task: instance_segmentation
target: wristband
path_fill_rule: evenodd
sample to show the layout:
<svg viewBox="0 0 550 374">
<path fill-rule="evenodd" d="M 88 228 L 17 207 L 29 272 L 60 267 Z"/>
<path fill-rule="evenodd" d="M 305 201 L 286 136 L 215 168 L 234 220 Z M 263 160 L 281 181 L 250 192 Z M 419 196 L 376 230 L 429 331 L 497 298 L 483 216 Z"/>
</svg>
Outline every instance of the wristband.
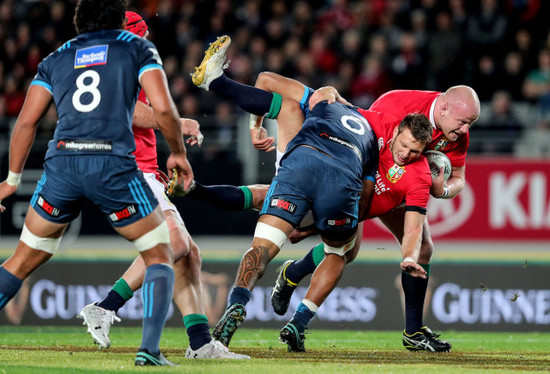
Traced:
<svg viewBox="0 0 550 374">
<path fill-rule="evenodd" d="M 415 262 L 416 264 L 416 261 L 411 257 L 405 257 L 403 260 L 403 262 Z"/>
<path fill-rule="evenodd" d="M 19 186 L 22 174 L 23 173 L 17 173 L 13 172 L 10 170 L 6 179 L 6 183 L 11 186 Z"/>
<path fill-rule="evenodd" d="M 449 187 L 445 186 L 444 187 L 444 192 L 437 198 L 442 199 L 443 199 L 448 197 L 450 193 L 450 191 Z"/>
</svg>

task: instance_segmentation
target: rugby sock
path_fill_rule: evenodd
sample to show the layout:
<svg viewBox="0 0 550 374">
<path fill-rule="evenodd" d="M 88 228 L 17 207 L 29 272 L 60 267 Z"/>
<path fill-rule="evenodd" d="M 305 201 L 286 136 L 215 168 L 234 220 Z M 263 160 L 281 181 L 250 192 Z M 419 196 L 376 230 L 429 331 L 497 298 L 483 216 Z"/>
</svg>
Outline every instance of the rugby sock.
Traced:
<svg viewBox="0 0 550 374">
<path fill-rule="evenodd" d="M 222 74 L 221 76 L 210 83 L 209 89 L 219 94 L 232 101 L 245 111 L 262 117 L 268 113 L 272 114 L 269 118 L 275 118 L 279 111 L 281 104 L 276 102 L 280 99 L 280 95 L 268 92 L 264 90 L 255 87 L 242 84 L 235 81 Z M 278 105 L 279 109 L 275 110 Z"/>
<path fill-rule="evenodd" d="M 12 274 L 4 268 L 0 266 L 0 310 L 2 310 L 5 306 L 17 293 L 21 287 L 23 281 Z"/>
<path fill-rule="evenodd" d="M 208 320 L 206 316 L 201 314 L 190 314 L 183 317 L 183 322 L 186 328 L 189 341 L 192 350 L 196 350 L 203 346 L 211 341 L 211 337 L 209 329 Z"/>
<path fill-rule="evenodd" d="M 228 306 L 229 307 L 235 304 L 240 304 L 244 306 L 248 303 L 251 297 L 251 291 L 246 288 L 242 287 L 233 287 L 233 288 L 230 294 Z"/>
<path fill-rule="evenodd" d="M 195 181 L 195 187 L 187 196 L 195 198 L 208 203 L 222 209 L 229 211 L 238 211 L 247 210 L 252 207 L 252 193 L 249 188 L 245 186 L 219 185 L 205 186 Z"/>
<path fill-rule="evenodd" d="M 147 267 L 142 288 L 143 308 L 144 312 L 143 319 L 143 334 L 140 349 L 145 349 L 152 354 L 159 354 L 159 342 L 168 312 L 173 291 L 174 281 L 174 273 L 172 267 L 165 264 L 155 264 Z"/>
<path fill-rule="evenodd" d="M 303 333 L 308 325 L 315 315 L 318 308 L 317 306 L 308 300 L 304 299 L 298 306 L 290 322 L 292 324 L 295 326 L 299 333 Z"/>
<path fill-rule="evenodd" d="M 421 329 L 423 325 L 423 310 L 425 297 L 429 278 L 425 279 L 418 277 L 414 277 L 405 272 L 402 272 L 402 286 L 404 291 L 405 299 L 406 329 L 407 334 L 413 334 Z M 429 277 L 430 267 L 430 264 L 420 264 L 427 272 Z"/>
<path fill-rule="evenodd" d="M 133 297 L 133 292 L 127 283 L 123 278 L 120 278 L 109 292 L 105 299 L 98 303 L 97 305 L 102 308 L 116 312 L 130 299 Z"/>
<path fill-rule="evenodd" d="M 318 264 L 315 263 L 314 256 L 314 250 L 317 246 L 309 251 L 304 257 L 288 265 L 285 271 L 284 275 L 287 280 L 293 283 L 297 284 L 305 277 L 310 274 L 314 272 Z"/>
</svg>

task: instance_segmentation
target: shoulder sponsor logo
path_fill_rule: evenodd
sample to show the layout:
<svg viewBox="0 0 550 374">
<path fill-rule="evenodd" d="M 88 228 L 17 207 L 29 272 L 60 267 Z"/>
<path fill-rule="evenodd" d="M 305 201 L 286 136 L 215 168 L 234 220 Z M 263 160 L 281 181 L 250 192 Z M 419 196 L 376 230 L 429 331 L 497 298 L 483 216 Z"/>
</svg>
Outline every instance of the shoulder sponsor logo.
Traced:
<svg viewBox="0 0 550 374">
<path fill-rule="evenodd" d="M 109 218 L 112 222 L 116 222 L 130 217 L 136 214 L 137 213 L 137 209 L 135 205 L 130 205 L 120 211 L 114 212 L 110 214 L 109 213 Z"/>
<path fill-rule="evenodd" d="M 37 204 L 49 215 L 53 217 L 58 217 L 60 213 L 60 209 L 55 207 L 44 199 L 42 195 L 39 195 L 38 199 L 37 200 Z"/>
<path fill-rule="evenodd" d="M 279 208 L 284 210 L 292 214 L 294 214 L 295 210 L 296 210 L 296 206 L 295 204 L 288 201 L 281 199 L 275 198 L 271 200 L 270 205 L 272 207 Z"/>
<path fill-rule="evenodd" d="M 158 49 L 153 48 L 149 48 L 149 50 L 153 55 L 153 57 L 155 60 L 159 65 L 163 65 L 162 60 L 157 50 Z"/>
<path fill-rule="evenodd" d="M 74 67 L 75 69 L 84 68 L 97 65 L 105 65 L 107 62 L 108 49 L 108 45 L 98 45 L 86 48 L 77 50 L 75 56 Z"/>
</svg>

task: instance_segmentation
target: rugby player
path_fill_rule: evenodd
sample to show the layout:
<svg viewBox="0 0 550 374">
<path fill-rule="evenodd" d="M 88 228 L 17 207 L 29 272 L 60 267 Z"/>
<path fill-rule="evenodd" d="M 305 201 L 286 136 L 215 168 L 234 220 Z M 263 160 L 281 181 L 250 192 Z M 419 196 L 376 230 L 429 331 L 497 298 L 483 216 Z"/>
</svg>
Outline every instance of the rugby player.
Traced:
<svg viewBox="0 0 550 374">
<path fill-rule="evenodd" d="M 140 85 L 150 99 L 156 120 L 171 150 L 167 163 L 168 171 L 176 170 L 186 190 L 193 180 L 193 172 L 187 158 L 178 114 L 169 92 L 161 60 L 153 44 L 122 29 L 126 7 L 126 0 L 79 0 L 76 4 L 74 22 L 78 35 L 64 44 L 41 62 L 28 90 L 26 100 L 15 124 L 10 143 L 9 173 L 7 179 L 0 184 L 0 201 L 13 194 L 16 190 L 40 120 L 53 101 L 56 107 L 58 120 L 53 140 L 49 144 L 44 163 L 44 172 L 31 199 L 20 240 L 13 255 L 0 266 L 0 309 L 18 292 L 23 280 L 54 254 L 68 225 L 80 212 L 84 200 L 90 200 L 104 213 L 116 231 L 136 245 L 146 267 L 143 283 L 144 312 L 142 341 L 134 365 L 174 365 L 160 353 L 159 343 L 169 306 L 174 284 L 173 259 L 168 228 L 156 198 L 139 170 L 132 155 L 135 145 L 131 127 L 131 119 Z"/>
<path fill-rule="evenodd" d="M 174 284 L 174 300 L 183 317 L 190 344 L 184 357 L 194 359 L 248 359 L 249 356 L 232 353 L 221 343 L 211 338 L 208 322 L 205 311 L 203 291 L 200 279 L 201 271 L 201 261 L 200 250 L 190 235 L 176 207 L 166 196 L 164 180 L 158 168 L 157 161 L 156 136 L 154 130 L 156 123 L 153 112 L 143 91 L 140 91 L 134 114 L 134 124 L 133 129 L 136 148 L 134 154 L 138 166 L 156 197 L 165 217 L 170 235 L 170 242 L 173 250 L 175 279 Z M 113 287 L 102 301 L 85 306 L 79 314 L 88 327 L 88 331 L 99 345 L 104 348 L 110 347 L 109 331 L 113 322 L 121 319 L 115 315 L 142 285 L 145 267 L 142 257 L 138 257 Z M 126 11 L 125 29 L 146 39 L 149 29 L 144 19 L 135 12 Z M 192 136 L 188 140 L 189 145 L 200 144 L 202 138 L 197 121 L 181 118 L 182 134 Z"/>
</svg>

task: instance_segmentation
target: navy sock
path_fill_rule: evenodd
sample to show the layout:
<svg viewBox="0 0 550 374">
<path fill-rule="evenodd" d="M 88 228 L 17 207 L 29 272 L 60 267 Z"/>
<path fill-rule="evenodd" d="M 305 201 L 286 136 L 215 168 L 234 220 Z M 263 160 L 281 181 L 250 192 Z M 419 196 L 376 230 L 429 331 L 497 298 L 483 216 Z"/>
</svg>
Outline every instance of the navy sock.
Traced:
<svg viewBox="0 0 550 374">
<path fill-rule="evenodd" d="M 200 324 L 196 324 L 188 328 L 187 327 L 187 332 L 189 339 L 191 349 L 196 350 L 200 348 L 204 345 L 208 343 L 212 340 L 210 333 L 208 323 L 201 323 Z"/>
<path fill-rule="evenodd" d="M 298 306 L 290 322 L 292 324 L 296 327 L 299 333 L 303 333 L 308 325 L 315 315 L 316 313 L 310 310 L 306 305 L 301 302 Z"/>
<path fill-rule="evenodd" d="M 423 325 L 423 306 L 429 278 L 425 279 L 418 277 L 414 277 L 403 271 L 401 276 L 403 290 L 405 295 L 406 330 L 407 334 L 412 334 L 420 330 Z"/>
<path fill-rule="evenodd" d="M 316 267 L 313 257 L 313 249 L 311 249 L 303 258 L 292 263 L 286 268 L 285 273 L 286 278 L 292 282 L 297 284 L 306 276 L 313 273 L 315 271 Z"/>
<path fill-rule="evenodd" d="M 246 306 L 246 305 L 249 301 L 251 297 L 251 291 L 246 288 L 242 287 L 233 287 L 233 288 L 230 294 L 228 307 L 233 305 L 236 304 L 240 304 Z"/>
<path fill-rule="evenodd" d="M 195 181 L 195 188 L 187 195 L 189 196 L 206 202 L 222 209 L 229 211 L 242 211 L 245 206 L 245 194 L 241 188 L 229 185 L 221 185 L 205 186 Z"/>
<path fill-rule="evenodd" d="M 120 295 L 115 291 L 111 289 L 105 299 L 98 303 L 97 305 L 102 308 L 105 309 L 113 311 L 116 313 L 126 302 L 126 300 Z"/>
<path fill-rule="evenodd" d="M 220 77 L 212 81 L 209 87 L 209 90 L 213 91 L 232 101 L 240 107 L 246 112 L 260 116 L 264 115 L 270 111 L 271 103 L 273 99 L 273 94 L 264 90 L 251 86 L 241 84 L 229 78 L 223 73 Z"/>
<path fill-rule="evenodd" d="M 2 310 L 5 306 L 17 293 L 21 287 L 23 281 L 12 274 L 4 268 L 0 266 L 0 310 Z"/>
<path fill-rule="evenodd" d="M 174 274 L 173 270 L 170 266 L 162 264 L 155 264 L 147 267 L 142 287 L 142 293 L 144 314 L 143 321 L 143 334 L 140 349 L 145 349 L 152 354 L 159 354 L 159 342 L 168 312 L 173 291 L 174 281 Z"/>
</svg>

